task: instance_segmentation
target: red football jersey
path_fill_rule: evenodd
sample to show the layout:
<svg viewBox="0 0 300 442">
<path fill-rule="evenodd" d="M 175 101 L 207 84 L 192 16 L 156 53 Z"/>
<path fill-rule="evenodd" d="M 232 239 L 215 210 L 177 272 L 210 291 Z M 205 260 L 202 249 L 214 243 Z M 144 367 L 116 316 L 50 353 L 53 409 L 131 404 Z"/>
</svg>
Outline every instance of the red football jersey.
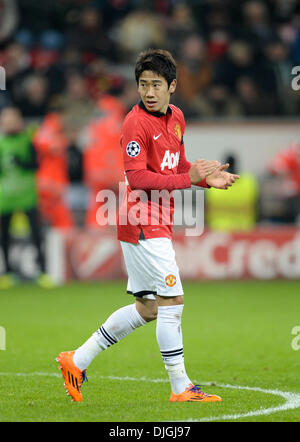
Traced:
<svg viewBox="0 0 300 442">
<path fill-rule="evenodd" d="M 169 106 L 166 115 L 159 112 L 148 112 L 141 100 L 127 115 L 122 126 L 121 144 L 123 155 L 125 176 L 128 171 L 127 189 L 119 213 L 117 227 L 119 240 L 137 243 L 142 233 L 145 239 L 151 238 L 164 237 L 172 238 L 172 221 L 174 210 L 174 201 L 172 195 L 172 190 L 192 187 L 188 172 L 190 164 L 185 157 L 183 138 L 185 127 L 185 121 L 182 111 L 174 105 Z M 133 190 L 130 186 L 131 171 L 146 171 L 154 173 L 151 187 L 145 185 Z"/>
</svg>

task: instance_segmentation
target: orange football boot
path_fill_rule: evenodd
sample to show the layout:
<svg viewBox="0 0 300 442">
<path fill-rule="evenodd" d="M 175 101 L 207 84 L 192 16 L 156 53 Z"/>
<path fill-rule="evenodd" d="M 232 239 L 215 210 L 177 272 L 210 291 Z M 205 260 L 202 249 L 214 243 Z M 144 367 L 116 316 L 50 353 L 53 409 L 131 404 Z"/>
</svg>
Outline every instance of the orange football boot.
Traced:
<svg viewBox="0 0 300 442">
<path fill-rule="evenodd" d="M 200 386 L 199 385 L 195 385 L 195 386 L 191 384 L 183 393 L 177 395 L 172 392 L 170 398 L 170 402 L 190 402 L 194 401 L 203 402 L 218 402 L 222 401 L 221 397 L 220 397 L 216 395 L 207 394 L 200 390 Z"/>
<path fill-rule="evenodd" d="M 85 371 L 86 370 L 82 371 L 77 367 L 75 365 L 73 361 L 74 350 L 69 352 L 64 352 L 60 353 L 56 360 L 59 364 L 59 367 L 61 371 L 65 381 L 64 386 L 67 390 L 67 394 L 72 397 L 73 401 L 77 402 L 81 402 L 83 400 L 81 392 L 81 386 L 84 381 L 88 381 L 86 376 Z"/>
</svg>

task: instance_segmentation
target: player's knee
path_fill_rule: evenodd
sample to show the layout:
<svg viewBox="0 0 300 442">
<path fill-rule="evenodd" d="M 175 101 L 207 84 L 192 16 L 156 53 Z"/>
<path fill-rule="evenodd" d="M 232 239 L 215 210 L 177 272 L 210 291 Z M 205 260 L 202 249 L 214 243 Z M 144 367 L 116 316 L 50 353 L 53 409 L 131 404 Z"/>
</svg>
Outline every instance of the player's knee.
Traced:
<svg viewBox="0 0 300 442">
<path fill-rule="evenodd" d="M 142 315 L 143 319 L 147 322 L 152 322 L 150 321 L 156 320 L 157 316 L 157 306 L 153 306 L 153 307 L 147 309 L 143 309 Z"/>
<path fill-rule="evenodd" d="M 172 297 L 167 297 L 156 295 L 157 302 L 159 306 L 169 306 L 180 305 L 184 305 L 184 295 Z"/>
<path fill-rule="evenodd" d="M 150 322 L 156 319 L 157 317 L 157 303 L 154 301 L 137 300 L 136 305 L 137 310 L 141 316 L 146 322 Z"/>
<path fill-rule="evenodd" d="M 157 316 L 157 312 L 147 312 L 145 316 L 144 315 L 144 320 L 147 322 L 152 322 L 150 321 L 156 320 Z"/>
</svg>

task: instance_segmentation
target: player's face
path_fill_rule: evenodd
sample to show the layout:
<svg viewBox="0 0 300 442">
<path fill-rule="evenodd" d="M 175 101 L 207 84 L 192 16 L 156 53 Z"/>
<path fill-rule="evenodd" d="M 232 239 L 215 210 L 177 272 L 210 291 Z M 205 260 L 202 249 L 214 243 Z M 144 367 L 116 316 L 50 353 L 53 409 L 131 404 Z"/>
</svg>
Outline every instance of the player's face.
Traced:
<svg viewBox="0 0 300 442">
<path fill-rule="evenodd" d="M 143 102 L 147 110 L 151 112 L 159 112 L 166 113 L 170 100 L 171 94 L 175 91 L 176 85 L 176 80 L 173 80 L 169 87 L 167 82 L 165 78 L 151 71 L 143 71 L 139 79 L 138 87 L 138 91 Z"/>
</svg>

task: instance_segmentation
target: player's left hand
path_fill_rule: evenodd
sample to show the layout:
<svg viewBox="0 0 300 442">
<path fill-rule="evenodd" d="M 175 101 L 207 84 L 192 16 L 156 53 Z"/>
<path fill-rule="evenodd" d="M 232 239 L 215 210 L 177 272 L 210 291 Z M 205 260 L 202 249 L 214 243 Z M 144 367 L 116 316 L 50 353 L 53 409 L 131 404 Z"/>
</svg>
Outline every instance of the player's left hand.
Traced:
<svg viewBox="0 0 300 442">
<path fill-rule="evenodd" d="M 239 178 L 239 175 L 233 174 L 225 171 L 229 167 L 229 163 L 225 163 L 227 164 L 222 165 L 219 167 L 211 174 L 206 177 L 206 183 L 210 186 L 219 189 L 226 189 L 231 186 L 235 181 L 235 180 Z"/>
</svg>

